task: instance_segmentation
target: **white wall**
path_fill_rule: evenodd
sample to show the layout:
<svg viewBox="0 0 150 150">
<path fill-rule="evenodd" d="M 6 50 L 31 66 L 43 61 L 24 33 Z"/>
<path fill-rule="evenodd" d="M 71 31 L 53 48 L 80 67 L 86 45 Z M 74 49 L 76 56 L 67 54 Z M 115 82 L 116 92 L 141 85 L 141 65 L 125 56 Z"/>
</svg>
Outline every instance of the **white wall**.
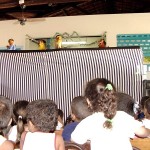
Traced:
<svg viewBox="0 0 150 150">
<path fill-rule="evenodd" d="M 106 31 L 107 31 L 107 45 L 111 47 L 117 46 L 116 45 L 116 35 L 119 34 L 135 34 L 146 33 L 150 33 L 150 13 L 145 13 L 143 14 L 123 14 L 101 15 L 97 15 L 81 16 L 59 17 L 46 18 L 45 21 L 30 22 L 26 22 L 26 26 L 21 26 L 20 23 L 16 24 L 16 20 L 4 21 L 0 21 L 0 47 L 3 47 L 7 45 L 7 42 L 9 38 L 13 38 L 15 41 L 16 45 L 21 46 L 21 45 L 25 47 L 25 42 L 26 36 L 24 35 L 28 34 L 32 36 L 37 38 L 42 37 L 52 37 L 57 32 L 62 33 L 66 32 L 70 34 L 74 31 L 76 31 L 80 36 L 89 35 L 100 35 Z"/>
</svg>

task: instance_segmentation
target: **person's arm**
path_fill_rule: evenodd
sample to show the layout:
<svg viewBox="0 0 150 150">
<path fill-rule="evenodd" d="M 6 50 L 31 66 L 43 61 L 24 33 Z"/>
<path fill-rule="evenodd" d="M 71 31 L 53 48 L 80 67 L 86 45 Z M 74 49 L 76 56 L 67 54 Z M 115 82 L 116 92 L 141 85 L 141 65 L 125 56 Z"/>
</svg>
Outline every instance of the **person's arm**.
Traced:
<svg viewBox="0 0 150 150">
<path fill-rule="evenodd" d="M 150 129 L 148 129 L 143 126 L 141 127 L 140 128 L 135 130 L 135 134 L 140 137 L 149 137 L 150 135 Z"/>
<path fill-rule="evenodd" d="M 7 140 L 0 146 L 0 150 L 14 150 L 14 144 L 11 142 Z"/>
<path fill-rule="evenodd" d="M 20 150 L 23 150 L 23 147 L 25 139 L 27 133 L 28 132 L 24 131 L 21 136 L 20 145 Z"/>
<path fill-rule="evenodd" d="M 56 136 L 55 143 L 56 150 L 65 150 L 65 147 L 64 142 L 62 136 L 58 135 L 54 135 Z"/>
<path fill-rule="evenodd" d="M 135 135 L 139 137 L 143 137 L 141 138 L 146 137 L 150 136 L 150 129 L 145 128 L 145 127 L 142 122 L 141 122 L 137 120 L 136 120 L 132 117 L 127 114 L 125 116 L 125 113 L 123 117 L 127 122 L 127 124 L 130 129 L 131 130 L 132 130 Z"/>
<path fill-rule="evenodd" d="M 76 127 L 74 131 L 72 132 L 71 137 L 71 141 L 79 144 L 83 144 L 87 142 L 87 140 L 89 140 L 93 133 L 93 125 L 92 127 L 90 123 L 91 121 L 91 117 L 87 117 L 87 118 L 82 120 Z"/>
</svg>

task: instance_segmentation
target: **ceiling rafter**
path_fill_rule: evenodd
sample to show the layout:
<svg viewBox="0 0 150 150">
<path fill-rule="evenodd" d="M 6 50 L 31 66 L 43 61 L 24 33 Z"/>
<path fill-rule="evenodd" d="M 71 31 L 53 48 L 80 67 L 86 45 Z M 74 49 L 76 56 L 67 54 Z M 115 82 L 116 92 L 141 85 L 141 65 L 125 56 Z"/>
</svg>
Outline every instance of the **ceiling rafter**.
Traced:
<svg viewBox="0 0 150 150">
<path fill-rule="evenodd" d="M 22 11 L 23 11 L 24 16 L 27 18 L 40 18 L 47 17 L 68 16 L 87 15 L 100 14 L 104 14 L 133 13 L 149 13 L 150 11 L 150 0 L 144 0 L 140 1 L 134 0 L 23 0 L 26 2 L 22 4 L 26 6 L 24 10 L 22 10 L 20 5 L 19 4 L 19 0 L 0 0 L 0 20 L 7 20 L 20 18 Z"/>
<path fill-rule="evenodd" d="M 61 9 L 66 9 L 72 6 L 72 3 L 66 3 L 68 4 L 63 5 L 65 4 L 61 5 L 59 5 L 54 8 L 47 10 L 45 13 L 41 14 L 41 12 L 38 16 L 37 14 L 37 17 L 48 17 L 52 14 L 57 13 L 55 12 L 60 12 L 63 10 Z M 76 4 L 77 4 L 77 3 L 76 2 Z"/>
<path fill-rule="evenodd" d="M 85 15 L 90 15 L 90 13 L 86 10 L 85 10 L 80 7 L 76 5 L 72 5 L 73 8 L 81 12 Z"/>
<path fill-rule="evenodd" d="M 23 3 L 27 6 L 29 6 L 42 5 L 51 3 L 54 4 L 52 3 L 57 4 L 64 3 L 79 2 L 84 2 L 93 1 L 91 0 L 25 0 L 25 3 Z M 11 8 L 15 7 L 19 5 L 19 0 L 17 1 L 7 3 L 9 2 L 2 2 L 4 1 L 0 2 L 0 9 Z"/>
<path fill-rule="evenodd" d="M 63 12 L 65 16 L 69 16 L 69 13 L 64 9 L 62 9 L 62 13 Z"/>
<path fill-rule="evenodd" d="M 105 9 L 107 9 L 107 13 L 110 14 L 112 14 L 115 10 L 115 0 L 107 0 L 106 3 L 107 8 Z"/>
<path fill-rule="evenodd" d="M 78 2 L 84 2 L 93 1 L 91 0 L 47 0 L 51 3 L 65 3 Z M 42 1 L 43 0 L 41 0 L 41 1 Z"/>
</svg>

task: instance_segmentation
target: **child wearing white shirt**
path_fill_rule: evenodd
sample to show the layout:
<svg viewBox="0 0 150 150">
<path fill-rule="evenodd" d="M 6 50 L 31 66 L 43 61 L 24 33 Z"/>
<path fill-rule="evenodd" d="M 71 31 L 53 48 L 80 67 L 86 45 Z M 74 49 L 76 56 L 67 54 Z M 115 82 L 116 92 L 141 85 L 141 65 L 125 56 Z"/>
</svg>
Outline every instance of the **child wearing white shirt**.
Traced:
<svg viewBox="0 0 150 150">
<path fill-rule="evenodd" d="M 150 129 L 150 98 L 149 98 L 145 101 L 144 106 L 144 111 L 145 117 L 142 121 L 145 127 Z"/>
<path fill-rule="evenodd" d="M 130 142 L 130 135 L 132 135 L 132 132 L 141 137 L 146 137 L 150 135 L 150 130 L 149 130 L 144 127 L 143 127 L 142 123 L 134 119 L 133 117 L 122 111 L 117 111 L 117 99 L 115 95 L 115 91 L 111 82 L 106 79 L 102 78 L 96 78 L 98 79 L 91 80 L 87 85 L 85 91 L 85 97 L 87 98 L 87 102 L 89 106 L 93 111 L 94 113 L 80 122 L 73 132 L 71 136 L 72 141 L 73 141 L 79 144 L 83 144 L 88 140 L 92 141 L 91 142 L 91 150 L 101 150 L 99 149 L 108 150 L 112 149 L 115 150 L 132 150 L 132 146 Z"/>
</svg>

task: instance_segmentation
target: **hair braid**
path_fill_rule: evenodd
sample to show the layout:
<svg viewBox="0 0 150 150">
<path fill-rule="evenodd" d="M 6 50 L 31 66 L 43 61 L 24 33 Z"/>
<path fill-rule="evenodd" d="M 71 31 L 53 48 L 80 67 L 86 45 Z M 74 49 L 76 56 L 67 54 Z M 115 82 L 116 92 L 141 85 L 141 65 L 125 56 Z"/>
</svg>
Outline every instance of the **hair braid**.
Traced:
<svg viewBox="0 0 150 150">
<path fill-rule="evenodd" d="M 109 129 L 112 128 L 112 120 L 115 115 L 116 115 L 117 107 L 117 99 L 115 95 L 115 91 L 112 84 L 109 82 L 105 84 L 106 83 L 100 82 L 99 83 L 100 79 L 94 79 L 88 83 L 85 91 L 85 95 L 89 100 L 91 104 L 91 106 L 94 112 L 102 112 L 104 113 L 104 117 L 108 119 L 103 124 L 104 127 Z M 110 87 L 106 88 L 108 84 L 109 86 Z M 108 88 L 111 87 L 111 89 Z M 103 81 L 102 79 L 101 81 Z"/>
</svg>

